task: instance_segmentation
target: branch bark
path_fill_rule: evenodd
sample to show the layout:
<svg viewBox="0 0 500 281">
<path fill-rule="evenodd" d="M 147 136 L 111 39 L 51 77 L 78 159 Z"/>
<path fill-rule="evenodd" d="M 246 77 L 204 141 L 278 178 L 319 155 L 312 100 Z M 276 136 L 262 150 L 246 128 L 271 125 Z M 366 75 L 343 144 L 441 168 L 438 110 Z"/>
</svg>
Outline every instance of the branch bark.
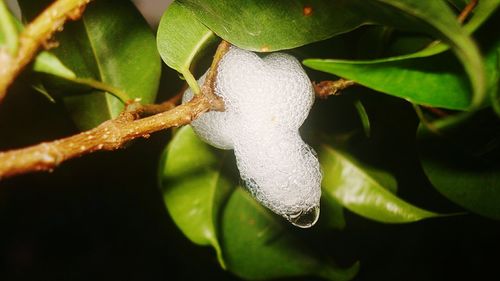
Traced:
<svg viewBox="0 0 500 281">
<path fill-rule="evenodd" d="M 341 91 L 346 89 L 356 84 L 354 81 L 341 78 L 340 79 L 333 81 L 322 81 L 318 83 L 314 82 L 313 81 L 313 86 L 317 97 L 321 99 L 325 99 L 332 95 L 339 95 Z"/>
<path fill-rule="evenodd" d="M 115 119 L 106 121 L 94 129 L 65 138 L 49 142 L 42 143 L 29 147 L 0 153 L 0 180 L 17 175 L 40 171 L 51 171 L 64 161 L 98 151 L 111 151 L 121 148 L 130 141 L 140 137 L 147 138 L 152 133 L 172 127 L 178 127 L 189 123 L 203 113 L 211 110 L 224 111 L 224 103 L 214 92 L 214 86 L 218 63 L 230 47 L 229 43 L 222 41 L 217 50 L 209 73 L 202 88 L 201 94 L 196 96 L 188 103 L 174 107 L 175 101 L 168 102 L 158 105 L 141 105 L 137 103 L 133 103 L 127 106 L 126 110 Z M 169 110 L 164 112 L 156 113 L 162 110 Z M 144 117 L 152 114 L 156 115 Z"/>
<path fill-rule="evenodd" d="M 80 18 L 86 6 L 92 0 L 58 0 L 51 5 L 46 9 L 22 31 L 19 37 L 19 46 L 14 55 L 8 52 L 7 48 L 0 48 L 0 103 L 6 95 L 7 89 L 22 70 L 33 59 L 40 47 L 48 41 L 56 31 L 60 30 L 67 20 L 76 20 Z"/>
</svg>

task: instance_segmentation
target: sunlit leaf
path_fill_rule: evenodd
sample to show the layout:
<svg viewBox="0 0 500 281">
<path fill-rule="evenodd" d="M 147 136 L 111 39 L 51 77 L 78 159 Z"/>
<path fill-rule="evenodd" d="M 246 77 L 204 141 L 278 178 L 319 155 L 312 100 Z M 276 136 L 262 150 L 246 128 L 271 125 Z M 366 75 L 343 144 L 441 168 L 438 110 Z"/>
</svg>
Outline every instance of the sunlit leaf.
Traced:
<svg viewBox="0 0 500 281">
<path fill-rule="evenodd" d="M 327 145 L 322 145 L 319 155 L 324 175 L 323 184 L 323 192 L 324 196 L 329 196 L 333 198 L 346 208 L 355 213 L 373 220 L 388 223 L 400 223 L 411 222 L 433 217 L 439 216 L 439 214 L 424 210 L 404 201 L 390 191 L 394 191 L 395 180 L 388 174 L 363 165 L 354 160 L 345 154 Z"/>
<path fill-rule="evenodd" d="M 197 92 L 199 91 L 197 83 L 190 71 L 190 67 L 197 54 L 200 52 L 216 38 L 211 30 L 199 22 L 190 10 L 181 5 L 177 1 L 172 3 L 162 17 L 158 28 L 157 37 L 157 42 L 158 50 L 164 62 L 170 67 L 181 73 L 194 91 Z"/>
<path fill-rule="evenodd" d="M 66 23 L 63 31 L 55 36 L 60 46 L 51 50 L 67 68 L 73 71 L 78 78 L 100 81 L 124 92 L 132 99 L 137 98 L 146 103 L 153 102 L 156 97 L 161 69 L 161 62 L 155 46 L 155 37 L 146 22 L 131 2 L 127 1 L 110 0 L 108 1 L 93 1 L 87 8 L 83 16 L 79 21 Z M 77 125 L 82 129 L 88 129 L 118 115 L 123 108 L 123 103 L 113 95 L 97 93 L 80 96 L 70 95 L 64 101 Z M 50 1 L 33 1 L 21 0 L 19 2 L 24 16 L 29 18 L 33 16 Z M 62 90 L 59 86 L 55 84 L 54 89 Z"/>
</svg>

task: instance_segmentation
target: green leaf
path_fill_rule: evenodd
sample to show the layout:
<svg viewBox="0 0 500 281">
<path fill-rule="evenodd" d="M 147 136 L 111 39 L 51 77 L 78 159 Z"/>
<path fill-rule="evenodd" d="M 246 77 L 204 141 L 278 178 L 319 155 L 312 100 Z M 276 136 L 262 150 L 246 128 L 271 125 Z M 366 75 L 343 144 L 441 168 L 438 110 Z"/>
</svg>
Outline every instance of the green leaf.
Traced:
<svg viewBox="0 0 500 281">
<path fill-rule="evenodd" d="M 422 19 L 432 25 L 434 30 L 427 33 L 434 34 L 439 30 L 444 36 L 437 37 L 451 45 L 466 69 L 473 86 L 474 94 L 472 98 L 469 87 L 465 80 L 466 75 L 454 60 L 448 55 L 443 55 L 427 58 L 445 51 L 449 48 L 443 43 L 434 44 L 418 52 L 407 55 L 367 61 L 329 60 L 308 59 L 303 63 L 312 68 L 330 73 L 353 80 L 364 86 L 389 94 L 406 99 L 414 103 L 438 107 L 463 110 L 480 105 L 484 101 L 486 86 L 481 59 L 477 49 L 466 34 L 474 31 L 491 16 L 500 3 L 499 0 L 480 1 L 475 10 L 474 15 L 463 29 L 459 28 L 452 14 L 445 8 L 439 10 L 440 1 L 426 1 L 416 2 L 411 5 L 422 6 L 414 11 L 412 6 L 401 6 L 409 13 L 425 10 L 425 6 L 429 4 L 428 12 L 420 15 Z M 391 1 L 395 3 L 409 1 Z M 381 23 L 386 20 L 380 19 Z"/>
<path fill-rule="evenodd" d="M 9 10 L 5 2 L 2 0 L 0 3 L 0 47 L 4 46 L 11 55 L 15 54 L 17 50 L 18 46 L 18 30 L 16 26 L 16 19 Z"/>
<path fill-rule="evenodd" d="M 418 145 L 422 167 L 429 180 L 438 191 L 453 202 L 475 213 L 495 219 L 500 219 L 500 140 L 498 136 L 499 120 L 490 112 L 483 111 L 472 117 L 460 126 L 451 130 L 441 130 L 438 136 L 421 124 L 418 133 Z"/>
<path fill-rule="evenodd" d="M 243 1 L 191 0 L 178 0 L 180 4 L 191 10 L 198 19 L 220 37 L 241 48 L 254 51 L 273 51 L 298 47 L 309 43 L 326 39 L 338 34 L 352 30 L 364 22 L 360 14 L 353 10 L 348 1 L 301 0 L 271 1 L 263 0 Z"/>
<path fill-rule="evenodd" d="M 39 54 L 34 61 L 33 66 L 33 71 L 49 74 L 63 78 L 68 79 L 75 79 L 76 75 L 73 71 L 68 68 L 53 54 L 46 51 L 44 51 Z"/>
<path fill-rule="evenodd" d="M 321 261 L 305 249 L 302 241 L 295 238 L 281 223 L 281 219 L 263 207 L 241 188 L 237 188 L 230 197 L 224 211 L 222 228 L 224 252 L 229 269 L 241 278 L 252 280 L 258 280 L 308 275 L 312 275 L 331 280 L 350 280 L 356 275 L 359 266 L 358 262 L 348 269 L 341 269 L 331 262 Z"/>
<path fill-rule="evenodd" d="M 232 172 L 235 168 L 234 161 L 225 161 L 229 155 L 206 144 L 197 137 L 189 125 L 180 129 L 169 144 L 163 157 L 160 167 L 160 180 L 167 210 L 183 233 L 194 243 L 202 245 L 210 245 L 216 249 L 220 261 L 224 260 L 226 268 L 237 275 L 246 279 L 264 279 L 294 276 L 313 275 L 332 280 L 350 280 L 358 271 L 358 263 L 347 269 L 341 269 L 331 262 L 319 258 L 305 246 L 304 241 L 293 235 L 292 231 L 282 218 L 269 211 L 252 198 L 250 194 L 237 185 L 238 181 Z M 327 205 L 323 212 L 331 210 L 329 226 L 339 228 L 344 226 L 342 210 L 334 205 Z"/>
<path fill-rule="evenodd" d="M 157 92 L 161 68 L 161 62 L 155 46 L 155 38 L 148 25 L 139 12 L 130 1 L 109 0 L 107 1 L 95 1 L 89 4 L 82 18 L 78 21 L 65 24 L 64 31 L 57 34 L 56 39 L 59 43 L 59 47 L 51 50 L 67 68 L 73 71 L 79 79 L 100 81 L 107 85 L 125 92 L 130 98 L 139 99 L 144 103 L 154 102 Z M 69 95 L 64 101 L 78 127 L 82 129 L 88 129 L 96 126 L 104 121 L 117 116 L 123 108 L 122 102 L 114 96 L 98 91 L 92 91 L 95 93 L 81 96 Z M 31 17 L 49 1 L 35 1 L 21 0 L 19 3 L 25 16 Z M 52 91 L 50 85 L 46 85 L 47 90 Z M 57 84 L 53 88 L 60 89 Z"/>
<path fill-rule="evenodd" d="M 158 50 L 164 62 L 170 67 L 181 73 L 195 93 L 199 93 L 199 86 L 190 71 L 190 67 L 197 54 L 201 52 L 206 46 L 215 41 L 215 37 L 212 31 L 199 22 L 190 10 L 187 9 L 176 1 L 171 4 L 163 15 L 159 24 L 157 35 L 157 44 Z"/>
<path fill-rule="evenodd" d="M 35 58 L 33 62 L 32 70 L 36 72 L 44 73 L 53 75 L 68 79 L 76 78 L 76 74 L 71 70 L 66 67 L 56 56 L 48 51 L 41 51 Z M 18 19 L 11 15 L 9 15 L 11 19 L 12 24 L 16 32 L 20 32 L 25 28 L 22 24 Z M 5 32 L 0 32 L 0 44 L 4 43 L 4 38 Z M 1 6 L 3 4 L 0 4 L 0 10 L 2 9 Z M 16 39 L 17 41 L 17 34 Z"/>
<path fill-rule="evenodd" d="M 362 85 L 381 92 L 405 99 L 413 103 L 435 107 L 462 110 L 467 109 L 471 104 L 470 90 L 466 76 L 462 71 L 460 66 L 449 53 L 427 58 L 390 61 L 385 59 L 368 61 L 328 60 L 309 59 L 304 61 L 305 65 L 311 68 L 334 74 L 347 79 L 353 80 Z"/>
<path fill-rule="evenodd" d="M 390 175 L 362 165 L 343 153 L 327 145 L 323 145 L 320 150 L 319 156 L 324 175 L 323 184 L 323 188 L 324 196 L 328 196 L 333 198 L 339 202 L 346 208 L 355 213 L 370 219 L 386 223 L 402 223 L 411 222 L 433 217 L 439 216 L 439 214 L 427 211 L 409 204 L 390 192 L 395 190 L 395 179 Z"/>
<path fill-rule="evenodd" d="M 217 153 L 197 137 L 190 126 L 185 126 L 179 130 L 169 144 L 162 158 L 163 162 L 160 166 L 160 181 L 167 209 L 174 221 L 184 234 L 193 242 L 200 245 L 212 245 L 216 251 L 220 264 L 224 267 L 223 256 L 218 238 L 219 213 L 225 198 L 233 186 L 227 176 L 223 175 L 221 170 L 224 159 L 222 153 Z"/>
</svg>

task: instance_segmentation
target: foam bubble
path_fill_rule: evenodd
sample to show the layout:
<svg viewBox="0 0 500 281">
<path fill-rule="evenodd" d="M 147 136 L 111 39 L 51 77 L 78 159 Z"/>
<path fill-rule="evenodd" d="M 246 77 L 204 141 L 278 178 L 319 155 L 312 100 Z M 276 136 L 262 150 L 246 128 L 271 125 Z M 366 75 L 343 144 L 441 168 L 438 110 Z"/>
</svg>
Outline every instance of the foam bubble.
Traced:
<svg viewBox="0 0 500 281">
<path fill-rule="evenodd" d="M 207 112 L 191 123 L 195 131 L 206 142 L 223 149 L 234 149 L 240 174 L 247 187 L 257 200 L 276 213 L 281 215 L 298 227 L 311 227 L 319 217 L 320 186 L 322 177 L 316 153 L 301 139 L 298 130 L 306 118 L 314 101 L 314 92 L 310 81 L 298 61 L 292 56 L 281 53 L 274 53 L 262 58 L 251 52 L 232 47 L 220 62 L 214 91 L 225 101 L 226 112 Z M 182 101 L 186 102 L 192 98 L 192 92 L 187 90 Z M 203 83 L 206 73 L 198 82 Z"/>
</svg>

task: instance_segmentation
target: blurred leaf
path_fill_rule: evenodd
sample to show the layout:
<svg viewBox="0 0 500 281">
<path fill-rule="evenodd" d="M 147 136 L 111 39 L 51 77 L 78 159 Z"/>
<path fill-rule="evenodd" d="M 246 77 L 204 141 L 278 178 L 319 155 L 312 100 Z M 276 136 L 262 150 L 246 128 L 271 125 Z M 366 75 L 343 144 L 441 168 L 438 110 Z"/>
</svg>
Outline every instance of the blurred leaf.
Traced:
<svg viewBox="0 0 500 281">
<path fill-rule="evenodd" d="M 199 92 L 199 86 L 190 71 L 190 67 L 197 54 L 203 50 L 206 46 L 216 40 L 213 32 L 199 22 L 190 10 L 179 4 L 176 0 L 168 8 L 162 17 L 158 27 L 157 38 L 157 44 L 158 50 L 164 62 L 170 67 L 176 70 L 182 74 L 195 93 Z"/>
<path fill-rule="evenodd" d="M 5 47 L 7 51 L 11 54 L 15 54 L 17 50 L 18 46 L 18 30 L 16 26 L 16 19 L 9 10 L 5 2 L 2 0 L 0 3 L 0 47 Z"/>
<path fill-rule="evenodd" d="M 162 157 L 162 163 L 160 167 L 160 183 L 164 196 L 164 200 L 168 211 L 176 224 L 191 241 L 200 245 L 212 245 L 216 251 L 220 264 L 225 267 L 222 253 L 218 238 L 219 213 L 224 201 L 232 187 L 230 180 L 221 173 L 222 164 L 224 157 L 199 139 L 190 126 L 185 126 L 176 132 Z"/>
<path fill-rule="evenodd" d="M 300 0 L 280 0 L 276 1 L 258 0 L 248 1 L 180 0 L 179 3 L 192 11 L 199 20 L 219 36 L 237 46 L 241 48 L 256 51 L 273 51 L 298 47 L 309 43 L 326 39 L 338 34 L 352 30 L 363 23 L 362 17 L 353 9 L 348 1 Z"/>
<path fill-rule="evenodd" d="M 307 66 L 353 80 L 367 87 L 389 94 L 410 100 L 415 103 L 451 109 L 467 109 L 472 105 L 477 106 L 485 99 L 485 90 L 484 71 L 478 51 L 470 39 L 466 36 L 465 32 L 471 33 L 491 16 L 500 3 L 500 0 L 480 1 L 471 19 L 462 30 L 458 27 L 452 14 L 446 8 L 438 9 L 443 3 L 439 1 L 421 1 L 422 8 L 430 3 L 429 12 L 423 13 L 422 19 L 429 22 L 435 29 L 441 32 L 446 36 L 436 36 L 450 45 L 461 60 L 473 85 L 474 95 L 471 99 L 470 89 L 464 80 L 465 76 L 460 66 L 447 55 L 436 56 L 422 61 L 416 58 L 424 58 L 438 54 L 449 49 L 444 43 L 433 44 L 421 51 L 407 55 L 367 61 L 329 60 L 310 59 L 303 62 Z M 385 18 L 378 21 L 384 22 Z M 410 5 L 408 11 L 412 11 Z"/>
<path fill-rule="evenodd" d="M 64 31 L 57 34 L 56 39 L 59 43 L 59 47 L 51 50 L 67 68 L 72 70 L 79 79 L 101 81 L 111 86 L 127 93 L 130 98 L 139 98 L 145 103 L 153 102 L 157 93 L 161 68 L 161 62 L 155 46 L 155 38 L 145 20 L 130 1 L 109 0 L 91 2 L 80 21 L 66 23 Z M 110 94 L 97 93 L 83 96 L 68 96 L 64 101 L 79 128 L 83 130 L 94 127 L 106 120 L 117 116 L 123 108 L 122 102 Z M 25 17 L 31 17 L 51 1 L 35 1 L 21 0 L 19 3 Z M 47 83 L 46 87 L 51 93 L 53 89 L 62 90 L 58 85 L 51 87 Z"/>
<path fill-rule="evenodd" d="M 362 102 L 358 99 L 359 100 L 354 101 L 354 105 L 358 113 L 358 115 L 362 124 L 364 133 L 366 137 L 370 137 L 371 131 L 370 119 Z"/>
<path fill-rule="evenodd" d="M 390 191 L 395 191 L 395 181 L 393 177 L 386 173 L 367 167 L 358 163 L 343 153 L 327 145 L 322 145 L 319 155 L 324 175 L 323 182 L 323 186 L 324 196 L 328 196 L 332 197 L 352 212 L 368 218 L 374 220 L 386 223 L 400 223 L 411 222 L 433 217 L 440 216 L 438 214 L 421 209 L 410 204 L 397 197 Z"/>
<path fill-rule="evenodd" d="M 319 224 L 323 224 L 327 227 L 335 229 L 339 229 L 341 230 L 345 228 L 346 224 L 344 214 L 344 210 L 342 206 L 335 198 L 327 196 L 322 196 L 321 201 L 321 214 L 319 218 Z"/>
<path fill-rule="evenodd" d="M 223 214 L 222 234 L 224 243 L 222 244 L 228 267 L 233 272 L 240 277 L 251 280 L 259 280 L 308 275 L 312 275 L 331 280 L 351 280 L 356 274 L 359 267 L 358 262 L 347 269 L 341 269 L 329 261 L 323 261 L 317 258 L 304 247 L 303 242 L 295 238 L 281 223 L 281 219 L 263 207 L 241 188 L 237 188 L 230 197 Z"/>
<path fill-rule="evenodd" d="M 499 133 L 500 121 L 490 112 L 483 111 L 472 117 L 459 127 L 445 131 L 441 130 L 440 135 L 436 135 L 421 124 L 418 133 L 418 144 L 422 166 L 427 176 L 435 188 L 446 197 L 457 204 L 473 212 L 495 219 L 500 219 L 500 137 Z"/>
</svg>

